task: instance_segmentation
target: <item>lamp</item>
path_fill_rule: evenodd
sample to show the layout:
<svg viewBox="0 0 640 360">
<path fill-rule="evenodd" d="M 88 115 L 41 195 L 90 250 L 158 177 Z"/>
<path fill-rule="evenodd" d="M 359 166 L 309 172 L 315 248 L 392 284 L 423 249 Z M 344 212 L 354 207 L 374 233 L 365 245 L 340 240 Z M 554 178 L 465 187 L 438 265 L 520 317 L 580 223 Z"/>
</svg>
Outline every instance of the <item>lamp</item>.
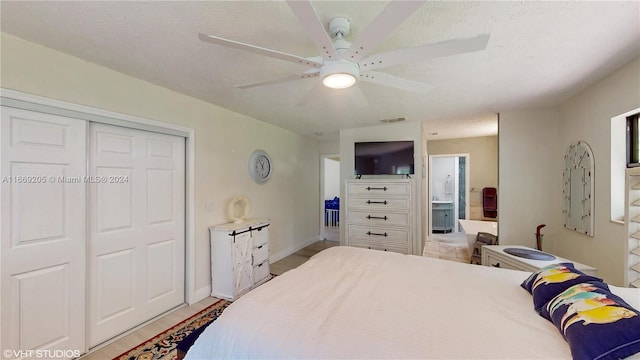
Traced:
<svg viewBox="0 0 640 360">
<path fill-rule="evenodd" d="M 356 83 L 360 74 L 358 65 L 349 61 L 342 59 L 337 60 L 327 61 L 320 69 L 320 75 L 325 86 L 334 89 L 342 89 L 350 87 Z"/>
</svg>

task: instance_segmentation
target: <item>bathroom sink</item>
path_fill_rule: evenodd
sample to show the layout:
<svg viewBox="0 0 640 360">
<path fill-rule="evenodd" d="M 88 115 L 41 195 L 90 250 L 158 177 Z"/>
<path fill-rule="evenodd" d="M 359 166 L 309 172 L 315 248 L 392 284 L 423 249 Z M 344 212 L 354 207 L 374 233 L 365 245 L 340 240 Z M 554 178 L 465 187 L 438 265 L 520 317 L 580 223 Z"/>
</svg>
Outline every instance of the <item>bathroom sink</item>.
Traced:
<svg viewBox="0 0 640 360">
<path fill-rule="evenodd" d="M 515 248 L 505 248 L 504 251 L 506 253 L 515 256 L 528 259 L 536 260 L 549 261 L 557 259 L 554 255 L 531 249 Z"/>
</svg>

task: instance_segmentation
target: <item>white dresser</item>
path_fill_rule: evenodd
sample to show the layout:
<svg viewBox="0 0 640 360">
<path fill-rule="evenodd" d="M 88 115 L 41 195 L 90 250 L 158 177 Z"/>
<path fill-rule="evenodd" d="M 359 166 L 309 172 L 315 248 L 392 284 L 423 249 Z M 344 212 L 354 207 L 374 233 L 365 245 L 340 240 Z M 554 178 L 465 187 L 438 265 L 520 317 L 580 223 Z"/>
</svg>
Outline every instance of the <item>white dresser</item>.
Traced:
<svg viewBox="0 0 640 360">
<path fill-rule="evenodd" d="M 573 263 L 575 268 L 583 272 L 588 275 L 597 276 L 597 269 L 593 267 L 567 259 L 556 256 L 554 260 L 536 260 L 519 257 L 504 252 L 504 248 L 514 248 L 535 250 L 525 246 L 513 245 L 486 245 L 482 247 L 482 265 L 508 269 L 528 271 L 532 272 L 549 265 L 559 263 Z"/>
<path fill-rule="evenodd" d="M 413 181 L 409 179 L 360 179 L 346 181 L 346 198 L 345 207 L 346 227 L 345 232 L 347 245 L 372 249 L 410 254 L 414 253 L 414 243 L 413 220 L 414 216 Z"/>
<path fill-rule="evenodd" d="M 262 219 L 249 219 L 240 224 L 230 223 L 210 227 L 212 283 L 212 296 L 229 300 L 234 300 L 251 289 L 270 279 L 269 262 L 269 221 Z"/>
</svg>

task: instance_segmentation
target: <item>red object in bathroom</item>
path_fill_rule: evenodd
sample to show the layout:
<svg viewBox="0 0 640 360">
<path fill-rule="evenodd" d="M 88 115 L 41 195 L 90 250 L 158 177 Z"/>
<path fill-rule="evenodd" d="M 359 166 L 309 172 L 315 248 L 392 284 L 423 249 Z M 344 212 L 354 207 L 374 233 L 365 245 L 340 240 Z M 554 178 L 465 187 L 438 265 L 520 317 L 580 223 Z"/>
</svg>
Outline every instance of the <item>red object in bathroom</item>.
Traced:
<svg viewBox="0 0 640 360">
<path fill-rule="evenodd" d="M 484 217 L 489 218 L 497 218 L 497 189 L 493 187 L 487 187 L 482 190 L 483 203 L 483 207 Z"/>
</svg>

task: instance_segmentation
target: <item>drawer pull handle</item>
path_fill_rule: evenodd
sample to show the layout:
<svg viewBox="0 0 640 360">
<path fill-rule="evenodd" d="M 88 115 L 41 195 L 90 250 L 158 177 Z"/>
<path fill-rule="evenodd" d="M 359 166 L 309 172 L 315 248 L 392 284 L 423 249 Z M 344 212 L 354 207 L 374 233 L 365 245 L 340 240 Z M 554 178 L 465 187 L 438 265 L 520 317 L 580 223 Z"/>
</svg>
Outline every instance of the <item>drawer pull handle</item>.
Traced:
<svg viewBox="0 0 640 360">
<path fill-rule="evenodd" d="M 374 233 L 369 231 L 368 233 L 367 231 L 367 235 L 371 236 L 373 235 L 378 236 L 382 236 L 386 237 L 389 235 L 386 232 L 381 234 L 382 233 Z"/>
<path fill-rule="evenodd" d="M 368 219 L 382 219 L 386 221 L 389 218 L 385 215 L 384 217 L 380 217 L 368 215 L 367 218 Z"/>
<path fill-rule="evenodd" d="M 495 264 L 492 264 L 493 267 L 500 268 L 500 263 L 499 262 Z"/>
<path fill-rule="evenodd" d="M 387 201 L 386 200 L 384 201 L 375 201 L 367 200 L 367 204 L 380 204 L 387 205 Z"/>
<path fill-rule="evenodd" d="M 369 191 L 374 190 L 380 190 L 387 191 L 387 187 L 386 186 L 384 187 L 369 187 L 365 188 Z"/>
</svg>

